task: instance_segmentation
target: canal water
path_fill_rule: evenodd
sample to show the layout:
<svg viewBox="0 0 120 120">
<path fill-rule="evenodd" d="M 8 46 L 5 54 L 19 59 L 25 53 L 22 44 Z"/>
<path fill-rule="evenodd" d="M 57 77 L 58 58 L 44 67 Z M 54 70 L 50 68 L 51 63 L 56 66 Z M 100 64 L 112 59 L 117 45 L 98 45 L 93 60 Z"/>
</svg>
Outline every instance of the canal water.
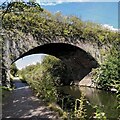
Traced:
<svg viewBox="0 0 120 120">
<path fill-rule="evenodd" d="M 97 106 L 101 111 L 105 113 L 106 117 L 109 119 L 116 119 L 118 118 L 120 114 L 120 110 L 117 109 L 118 104 L 117 99 L 117 95 L 114 93 L 109 92 L 101 90 L 100 90 L 93 88 L 87 87 L 71 86 L 65 86 L 61 88 L 60 87 L 60 92 L 64 94 L 65 95 L 66 95 L 70 96 L 74 98 L 74 100 L 76 99 L 80 99 L 82 93 L 84 95 L 86 100 L 85 101 L 85 106 L 88 118 L 89 117 L 93 115 L 95 111 L 94 106 Z M 64 101 L 64 105 L 65 103 L 66 102 L 68 101 Z M 69 108 L 70 106 L 71 105 L 73 104 L 69 104 Z M 72 100 L 71 102 L 73 102 Z"/>
</svg>

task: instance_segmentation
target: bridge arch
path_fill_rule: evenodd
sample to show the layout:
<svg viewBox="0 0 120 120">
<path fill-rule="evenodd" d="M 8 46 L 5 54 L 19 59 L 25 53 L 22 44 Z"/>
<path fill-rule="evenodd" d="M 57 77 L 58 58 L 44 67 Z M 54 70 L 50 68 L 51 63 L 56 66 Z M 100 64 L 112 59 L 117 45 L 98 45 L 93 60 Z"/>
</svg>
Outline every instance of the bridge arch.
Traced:
<svg viewBox="0 0 120 120">
<path fill-rule="evenodd" d="M 98 67 L 98 63 L 95 59 L 95 58 L 91 57 L 93 56 L 91 55 L 84 50 L 76 46 L 66 43 L 48 43 L 50 44 L 46 44 L 35 47 L 32 49 L 26 52 L 20 56 L 15 60 L 11 63 L 13 63 L 19 59 L 29 55 L 36 54 L 46 54 L 54 56 L 57 58 L 58 58 L 64 62 L 69 70 L 71 71 L 71 78 L 74 82 L 78 82 L 88 74 L 91 72 L 92 68 L 96 68 Z"/>
</svg>

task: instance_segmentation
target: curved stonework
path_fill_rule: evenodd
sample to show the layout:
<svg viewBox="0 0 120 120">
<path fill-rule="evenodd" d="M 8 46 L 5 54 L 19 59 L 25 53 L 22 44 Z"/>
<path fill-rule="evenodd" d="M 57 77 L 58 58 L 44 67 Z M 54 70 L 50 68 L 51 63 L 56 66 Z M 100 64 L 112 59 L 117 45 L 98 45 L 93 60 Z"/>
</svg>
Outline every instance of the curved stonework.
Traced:
<svg viewBox="0 0 120 120">
<path fill-rule="evenodd" d="M 47 37 L 43 35 L 38 36 L 40 37 L 35 38 L 29 33 L 26 34 L 18 32 L 17 30 L 11 31 L 2 30 L 2 34 L 1 32 L 3 43 L 3 49 L 2 53 L 3 57 L 2 56 L 3 70 L 3 77 L 5 74 L 9 74 L 10 64 L 13 62 L 18 58 L 20 58 L 27 55 L 38 53 L 44 53 L 56 56 L 57 57 L 64 61 L 71 70 L 73 72 L 70 74 L 73 74 L 72 79 L 79 81 L 80 80 L 92 70 L 92 68 L 94 68 L 98 67 L 98 63 L 101 59 L 101 53 L 100 55 L 99 45 L 96 43 L 92 43 L 89 41 L 86 42 L 81 39 L 81 38 L 76 37 L 70 38 L 72 37 L 58 36 L 52 36 Z M 4 84 L 6 78 L 4 76 L 2 79 Z M 7 77 L 9 81 L 9 75 Z"/>
</svg>

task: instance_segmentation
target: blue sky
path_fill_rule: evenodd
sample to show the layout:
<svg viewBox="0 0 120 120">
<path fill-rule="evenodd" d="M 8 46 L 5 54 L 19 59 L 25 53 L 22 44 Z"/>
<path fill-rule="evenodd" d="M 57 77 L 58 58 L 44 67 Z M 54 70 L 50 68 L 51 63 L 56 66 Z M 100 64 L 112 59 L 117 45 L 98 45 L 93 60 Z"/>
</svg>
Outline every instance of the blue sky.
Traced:
<svg viewBox="0 0 120 120">
<path fill-rule="evenodd" d="M 103 0 L 55 0 L 37 0 L 37 2 L 41 4 L 42 7 L 46 9 L 52 13 L 55 13 L 59 11 L 64 15 L 74 15 L 80 18 L 84 21 L 89 21 L 87 20 L 101 24 L 106 25 L 113 29 L 114 28 L 118 28 L 118 0 L 104 0 L 104 2 L 101 1 Z M 38 62 L 42 60 L 43 56 L 36 54 L 38 55 L 32 55 L 25 57 L 24 58 L 17 61 L 16 64 L 19 69 L 23 68 L 24 66 Z M 4 2 L 6 0 L 0 0 L 0 4 Z"/>
<path fill-rule="evenodd" d="M 18 70 L 19 69 L 25 68 L 24 67 L 29 65 L 32 64 L 36 64 L 37 62 L 41 62 L 41 61 L 45 55 L 46 54 L 35 54 L 31 55 L 24 57 L 20 59 L 15 62 L 17 66 Z"/>
<path fill-rule="evenodd" d="M 56 11 L 60 11 L 63 15 L 74 15 L 80 18 L 84 21 L 88 21 L 88 20 L 102 24 L 107 24 L 114 27 L 114 28 L 118 28 L 118 3 L 116 2 L 72 2 L 74 3 L 70 2 L 72 3 L 64 3 L 53 5 L 45 6 L 47 5 L 42 5 L 42 7 L 52 12 L 53 13 L 58 12 Z"/>
</svg>

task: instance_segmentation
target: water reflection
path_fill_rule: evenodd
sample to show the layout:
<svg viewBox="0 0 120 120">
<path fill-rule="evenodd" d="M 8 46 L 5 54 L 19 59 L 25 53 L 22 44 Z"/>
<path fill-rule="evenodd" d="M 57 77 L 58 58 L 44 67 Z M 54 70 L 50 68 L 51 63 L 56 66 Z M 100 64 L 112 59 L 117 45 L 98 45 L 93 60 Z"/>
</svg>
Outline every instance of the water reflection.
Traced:
<svg viewBox="0 0 120 120">
<path fill-rule="evenodd" d="M 64 86 L 66 87 L 62 87 L 61 91 L 72 96 L 76 99 L 76 98 L 80 98 L 81 97 L 81 93 L 83 93 L 83 95 L 84 93 L 86 100 L 87 98 L 86 103 L 85 105 L 87 109 L 87 113 L 88 115 L 93 114 L 94 110 L 93 108 L 92 110 L 90 106 L 95 106 L 97 105 L 102 111 L 106 113 L 107 118 L 118 118 L 120 111 L 120 110 L 117 109 L 117 105 L 118 105 L 117 101 L 116 94 L 110 93 L 112 92 L 108 92 L 101 90 L 100 90 L 93 88 L 86 87 L 70 86 Z"/>
</svg>

